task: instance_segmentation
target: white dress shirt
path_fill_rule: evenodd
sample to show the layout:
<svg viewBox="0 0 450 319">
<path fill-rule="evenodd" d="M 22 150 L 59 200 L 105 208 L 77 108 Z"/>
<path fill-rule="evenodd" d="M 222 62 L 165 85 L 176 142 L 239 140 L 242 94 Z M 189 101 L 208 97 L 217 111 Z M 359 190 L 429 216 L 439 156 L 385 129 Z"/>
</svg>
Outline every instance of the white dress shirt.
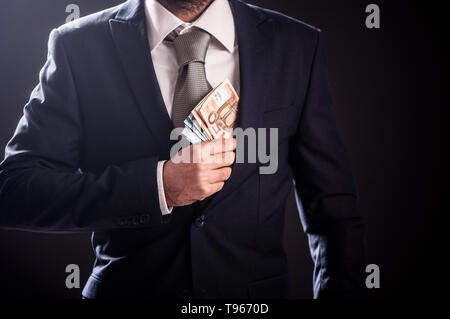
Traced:
<svg viewBox="0 0 450 319">
<path fill-rule="evenodd" d="M 145 0 L 145 7 L 147 26 L 147 30 L 152 58 L 159 86 L 168 113 L 171 118 L 174 92 L 179 70 L 173 44 L 164 40 L 172 31 L 176 30 L 181 34 L 187 32 L 192 28 L 199 28 L 208 32 L 212 36 L 205 58 L 205 65 L 206 77 L 210 85 L 214 87 L 224 80 L 229 79 L 239 95 L 239 59 L 234 20 L 229 2 L 225 0 L 214 0 L 198 19 L 191 23 L 184 22 L 169 11 L 156 0 Z M 172 207 L 168 207 L 166 202 L 163 181 L 163 166 L 165 161 L 159 161 L 157 168 L 157 178 L 160 208 L 163 215 L 171 213 Z"/>
</svg>

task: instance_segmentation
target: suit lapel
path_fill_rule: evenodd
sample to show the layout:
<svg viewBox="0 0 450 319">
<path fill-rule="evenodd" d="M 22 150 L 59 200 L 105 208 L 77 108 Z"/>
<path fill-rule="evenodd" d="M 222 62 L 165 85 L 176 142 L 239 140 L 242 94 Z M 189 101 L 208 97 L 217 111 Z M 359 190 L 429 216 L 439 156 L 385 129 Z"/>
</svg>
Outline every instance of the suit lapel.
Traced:
<svg viewBox="0 0 450 319">
<path fill-rule="evenodd" d="M 231 0 L 230 3 L 232 7 L 235 22 L 239 51 L 240 77 L 240 98 L 238 114 L 238 127 L 245 129 L 252 128 L 256 130 L 262 124 L 265 97 L 265 93 L 270 82 L 270 74 L 271 48 L 269 44 L 269 39 L 265 34 L 265 29 L 271 25 L 264 22 L 266 18 L 250 6 L 238 0 Z M 257 163 L 235 163 L 230 178 L 225 184 L 222 190 L 214 195 L 208 206 L 212 207 L 236 189 L 259 167 Z M 247 152 L 248 148 L 246 145 L 245 150 L 245 159 L 248 159 Z"/>
<path fill-rule="evenodd" d="M 128 80 L 131 89 L 136 99 L 136 103 L 149 129 L 160 145 L 160 154 L 165 154 L 168 156 L 171 144 L 169 138 L 173 125 L 167 112 L 160 90 L 157 80 L 151 56 L 147 36 L 144 6 L 143 2 L 138 0 L 130 0 L 122 6 L 115 18 L 109 21 L 111 33 Z"/>
</svg>

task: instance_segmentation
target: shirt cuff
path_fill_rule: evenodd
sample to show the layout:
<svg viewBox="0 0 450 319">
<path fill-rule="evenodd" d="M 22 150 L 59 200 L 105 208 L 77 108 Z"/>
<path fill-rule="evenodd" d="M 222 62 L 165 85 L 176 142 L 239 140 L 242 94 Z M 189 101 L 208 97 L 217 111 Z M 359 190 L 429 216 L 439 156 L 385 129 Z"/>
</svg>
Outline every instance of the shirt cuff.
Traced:
<svg viewBox="0 0 450 319">
<path fill-rule="evenodd" d="M 173 207 L 168 208 L 165 196 L 163 181 L 163 169 L 164 163 L 167 161 L 159 161 L 157 165 L 157 178 L 158 194 L 160 207 L 162 215 L 166 215 L 171 213 L 173 209 Z"/>
</svg>

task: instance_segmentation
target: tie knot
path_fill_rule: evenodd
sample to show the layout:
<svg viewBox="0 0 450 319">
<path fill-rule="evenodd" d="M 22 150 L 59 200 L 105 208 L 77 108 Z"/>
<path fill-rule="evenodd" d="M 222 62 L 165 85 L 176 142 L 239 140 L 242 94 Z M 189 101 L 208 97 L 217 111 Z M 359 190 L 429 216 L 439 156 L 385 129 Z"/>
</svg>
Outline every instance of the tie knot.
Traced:
<svg viewBox="0 0 450 319">
<path fill-rule="evenodd" d="M 187 64 L 191 62 L 199 62 L 204 63 L 206 54 L 208 47 L 210 39 L 210 34 L 204 31 L 195 29 L 181 35 L 177 35 L 173 41 L 178 63 L 180 67 L 182 67 Z"/>
</svg>

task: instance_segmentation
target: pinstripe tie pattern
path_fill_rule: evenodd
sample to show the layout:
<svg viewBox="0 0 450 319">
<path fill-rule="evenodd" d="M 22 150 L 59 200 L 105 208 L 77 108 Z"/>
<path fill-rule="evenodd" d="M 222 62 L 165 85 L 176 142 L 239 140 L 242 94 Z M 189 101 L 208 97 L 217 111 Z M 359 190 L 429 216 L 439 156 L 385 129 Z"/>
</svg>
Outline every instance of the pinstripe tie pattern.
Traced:
<svg viewBox="0 0 450 319">
<path fill-rule="evenodd" d="M 172 120 L 175 127 L 183 127 L 186 118 L 197 104 L 212 89 L 207 80 L 205 70 L 205 58 L 210 40 L 210 35 L 206 32 L 202 30 L 196 29 L 175 37 L 173 42 L 179 67 L 179 73 L 174 93 L 172 113 Z"/>
</svg>

